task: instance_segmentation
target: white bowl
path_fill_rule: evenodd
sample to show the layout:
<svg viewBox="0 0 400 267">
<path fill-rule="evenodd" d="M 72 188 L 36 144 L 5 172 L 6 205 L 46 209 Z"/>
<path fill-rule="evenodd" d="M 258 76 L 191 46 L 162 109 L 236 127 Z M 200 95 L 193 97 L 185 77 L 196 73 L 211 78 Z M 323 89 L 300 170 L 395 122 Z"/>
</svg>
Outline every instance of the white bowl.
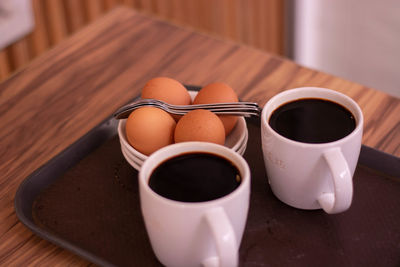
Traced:
<svg viewBox="0 0 400 267">
<path fill-rule="evenodd" d="M 136 168 L 135 169 L 139 170 L 141 166 L 144 162 L 145 161 L 139 158 L 135 156 L 137 155 L 132 154 L 128 151 L 128 147 L 122 146 L 121 145 L 121 150 L 124 156 L 130 164 L 134 166 Z M 243 155 L 247 146 L 248 136 L 247 132 L 246 131 L 245 137 L 241 143 L 238 143 L 237 149 L 233 150 L 235 151 L 241 155 Z"/>
<path fill-rule="evenodd" d="M 149 156 L 145 155 L 137 150 L 128 143 L 125 131 L 126 119 L 121 119 L 118 124 L 118 133 L 122 152 L 128 163 L 138 170 L 143 163 Z M 248 137 L 248 131 L 245 119 L 243 117 L 239 117 L 236 125 L 229 135 L 226 138 L 224 145 L 229 148 L 237 152 L 242 155 L 246 149 Z M 188 91 L 193 100 L 197 93 L 197 91 Z"/>
<path fill-rule="evenodd" d="M 239 117 L 236 125 L 229 135 L 226 138 L 224 145 L 236 151 L 242 143 L 248 131 L 247 128 L 245 119 L 243 117 Z M 126 119 L 119 120 L 118 128 L 118 132 L 121 145 L 122 146 L 126 147 L 127 151 L 130 154 L 134 155 L 138 158 L 144 161 L 148 156 L 140 152 L 131 146 L 128 142 L 126 135 L 125 129 L 126 123 Z"/>
</svg>

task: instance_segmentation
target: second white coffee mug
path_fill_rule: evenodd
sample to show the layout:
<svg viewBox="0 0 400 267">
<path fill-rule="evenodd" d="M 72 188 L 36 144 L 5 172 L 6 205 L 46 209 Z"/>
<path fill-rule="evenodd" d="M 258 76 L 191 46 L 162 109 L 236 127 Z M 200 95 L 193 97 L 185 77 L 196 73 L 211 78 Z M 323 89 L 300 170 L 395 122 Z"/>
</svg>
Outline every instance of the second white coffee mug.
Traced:
<svg viewBox="0 0 400 267">
<path fill-rule="evenodd" d="M 343 212 L 350 207 L 353 195 L 353 183 L 352 179 L 358 160 L 361 146 L 363 127 L 363 117 L 361 109 L 354 100 L 343 94 L 333 90 L 315 87 L 303 87 L 285 91 L 271 98 L 264 106 L 261 117 L 262 147 L 266 171 L 272 191 L 283 202 L 296 208 L 305 209 L 322 209 L 329 214 Z M 343 106 L 353 114 L 356 122 L 354 130 L 346 136 L 338 140 L 324 143 L 307 143 L 292 140 L 276 132 L 269 124 L 270 117 L 277 108 L 292 101 L 311 98 L 328 100 Z"/>
<path fill-rule="evenodd" d="M 139 185 L 141 208 L 147 232 L 154 252 L 160 262 L 167 266 L 178 266 L 187 267 L 194 266 L 233 267 L 238 265 L 238 251 L 245 227 L 249 205 L 250 189 L 250 171 L 246 161 L 238 153 L 224 146 L 203 142 L 182 142 L 165 147 L 153 153 L 144 163 L 139 173 Z M 162 162 L 167 161 L 176 156 L 190 154 L 192 153 L 209 153 L 223 158 L 232 163 L 240 173 L 241 181 L 239 186 L 231 193 L 213 200 L 198 202 L 184 202 L 164 197 L 153 191 L 149 184 L 149 180 L 153 172 Z M 210 169 L 205 171 L 214 171 Z"/>
</svg>

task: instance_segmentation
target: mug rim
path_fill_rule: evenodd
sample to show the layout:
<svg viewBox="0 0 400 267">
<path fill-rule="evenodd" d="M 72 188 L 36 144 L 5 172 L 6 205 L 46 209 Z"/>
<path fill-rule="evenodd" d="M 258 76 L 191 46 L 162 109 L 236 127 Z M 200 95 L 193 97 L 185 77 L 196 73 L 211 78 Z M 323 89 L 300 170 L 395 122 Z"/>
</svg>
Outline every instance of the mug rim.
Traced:
<svg viewBox="0 0 400 267">
<path fill-rule="evenodd" d="M 201 209 L 211 206 L 223 205 L 223 203 L 228 202 L 232 199 L 243 193 L 250 184 L 250 170 L 247 162 L 240 154 L 233 150 L 222 145 L 207 142 L 193 141 L 187 142 L 177 143 L 166 146 L 152 153 L 144 162 L 139 172 L 138 176 L 140 187 L 144 190 L 146 194 L 151 195 L 151 197 L 168 205 L 183 208 L 197 208 Z M 235 190 L 224 196 L 212 200 L 197 202 L 186 202 L 170 199 L 160 195 L 150 188 L 148 183 L 151 173 L 163 162 L 177 156 L 188 153 L 195 153 L 204 152 L 214 154 L 223 158 L 229 161 L 237 167 L 241 175 L 241 183 Z M 155 157 L 159 157 L 154 164 L 153 162 Z M 229 156 L 223 153 L 226 152 Z"/>
<path fill-rule="evenodd" d="M 278 138 L 286 142 L 291 143 L 305 147 L 321 147 L 334 146 L 353 138 L 359 132 L 363 130 L 363 126 L 364 122 L 363 114 L 361 109 L 357 102 L 350 97 L 340 92 L 336 91 L 332 89 L 320 87 L 299 87 L 297 88 L 289 89 L 279 93 L 270 98 L 266 103 L 263 108 L 261 114 L 261 127 L 268 130 L 274 134 Z M 307 98 L 314 98 L 325 99 L 346 107 L 352 114 L 356 119 L 356 126 L 351 133 L 342 138 L 334 141 L 322 143 L 309 143 L 293 140 L 286 137 L 282 135 L 277 132 L 269 125 L 269 121 L 270 117 L 275 110 L 280 106 L 284 105 L 292 101 L 297 100 L 304 99 Z M 276 107 L 269 111 L 268 117 L 267 119 L 267 114 L 268 108 L 274 104 L 277 101 L 282 98 L 292 94 L 296 94 L 298 92 L 305 92 L 308 94 L 302 96 L 292 97 L 291 99 L 284 101 Z M 342 98 L 350 104 L 346 104 L 340 103 L 336 100 L 331 97 L 333 95 Z M 318 92 L 328 94 L 323 97 L 308 95 L 312 92 Z M 348 106 L 351 104 L 351 108 Z M 353 108 L 357 114 L 353 111 Z M 263 139 L 263 133 L 262 136 Z"/>
</svg>

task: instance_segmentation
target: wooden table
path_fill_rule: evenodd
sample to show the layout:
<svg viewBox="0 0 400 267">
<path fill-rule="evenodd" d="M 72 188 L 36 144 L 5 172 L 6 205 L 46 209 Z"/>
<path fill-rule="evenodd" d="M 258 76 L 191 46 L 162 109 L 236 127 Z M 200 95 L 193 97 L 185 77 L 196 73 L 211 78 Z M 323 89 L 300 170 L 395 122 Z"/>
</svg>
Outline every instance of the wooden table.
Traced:
<svg viewBox="0 0 400 267">
<path fill-rule="evenodd" d="M 169 76 L 186 84 L 203 85 L 215 81 L 222 81 L 232 85 L 242 100 L 255 101 L 262 105 L 272 96 L 285 89 L 304 86 L 317 86 L 330 88 L 347 94 L 359 103 L 365 116 L 364 144 L 400 157 L 400 100 L 386 94 L 328 74 L 302 67 L 291 61 L 254 49 L 194 32 L 190 29 L 180 28 L 125 8 L 118 8 L 73 36 L 33 62 L 28 66 L 0 85 L 0 138 L 1 142 L 0 165 L 0 265 L 6 266 L 15 265 L 38 264 L 45 266 L 62 265 L 89 265 L 86 261 L 36 236 L 18 221 L 14 211 L 14 195 L 20 183 L 31 173 L 71 144 L 107 117 L 119 107 L 137 95 L 146 81 L 155 76 Z"/>
</svg>

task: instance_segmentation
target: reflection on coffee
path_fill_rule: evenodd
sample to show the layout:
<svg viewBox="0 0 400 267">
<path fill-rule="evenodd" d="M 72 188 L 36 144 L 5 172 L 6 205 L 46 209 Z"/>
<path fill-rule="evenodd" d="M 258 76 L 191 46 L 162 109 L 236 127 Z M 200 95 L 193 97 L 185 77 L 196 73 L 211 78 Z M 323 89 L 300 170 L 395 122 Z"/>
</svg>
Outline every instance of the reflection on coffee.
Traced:
<svg viewBox="0 0 400 267">
<path fill-rule="evenodd" d="M 313 98 L 305 98 L 286 103 L 276 109 L 272 114 L 269 120 L 269 124 L 276 132 L 285 137 L 297 141 L 307 143 L 324 143 L 336 141 L 350 134 L 356 128 L 356 122 L 352 113 L 347 109 L 341 105 L 328 100 Z"/>
<path fill-rule="evenodd" d="M 194 152 L 173 157 L 163 162 L 154 170 L 149 179 L 149 187 L 158 194 L 168 199 L 185 202 L 200 202 L 213 200 L 227 195 L 236 189 L 240 185 L 241 181 L 239 170 L 228 160 L 219 156 L 210 153 Z"/>
</svg>

